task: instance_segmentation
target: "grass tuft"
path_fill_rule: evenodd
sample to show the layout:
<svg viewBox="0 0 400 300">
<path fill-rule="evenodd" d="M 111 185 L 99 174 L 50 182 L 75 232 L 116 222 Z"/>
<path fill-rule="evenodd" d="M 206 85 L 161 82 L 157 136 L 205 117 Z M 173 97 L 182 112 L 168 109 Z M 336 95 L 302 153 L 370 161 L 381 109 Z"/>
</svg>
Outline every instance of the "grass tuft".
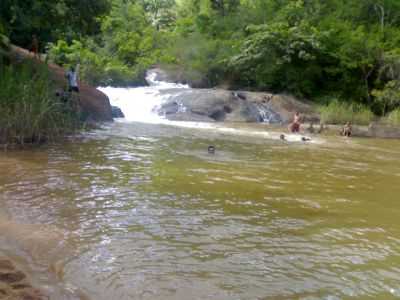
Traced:
<svg viewBox="0 0 400 300">
<path fill-rule="evenodd" d="M 55 139 L 66 134 L 71 133 L 80 126 L 79 118 L 70 101 L 66 101 L 56 96 L 55 89 L 50 78 L 47 66 L 28 61 L 21 64 L 4 66 L 0 68 L 0 144 L 12 144 L 39 143 Z"/>
<path fill-rule="evenodd" d="M 327 105 L 319 107 L 319 111 L 321 115 L 321 122 L 329 124 L 344 124 L 348 122 L 359 125 L 367 125 L 371 123 L 374 119 L 374 115 L 372 111 L 367 107 L 363 105 L 359 104 L 352 103 L 348 104 L 334 100 Z"/>
<path fill-rule="evenodd" d="M 400 126 L 400 108 L 399 108 L 395 110 L 394 110 L 388 114 L 386 118 L 385 119 L 385 123 L 389 124 L 390 125 L 396 126 Z"/>
</svg>

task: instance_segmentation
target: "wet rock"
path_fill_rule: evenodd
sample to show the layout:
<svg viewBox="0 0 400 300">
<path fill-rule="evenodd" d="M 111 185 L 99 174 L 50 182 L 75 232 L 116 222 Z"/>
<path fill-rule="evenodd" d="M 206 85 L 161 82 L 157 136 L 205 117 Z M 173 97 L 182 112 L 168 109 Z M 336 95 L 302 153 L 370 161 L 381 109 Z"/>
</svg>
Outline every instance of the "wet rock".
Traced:
<svg viewBox="0 0 400 300">
<path fill-rule="evenodd" d="M 27 275 L 17 268 L 9 259 L 5 258 L 0 258 L 0 299 L 21 300 L 42 300 L 49 299 L 43 292 L 36 288 L 32 287 L 28 280 Z"/>
<path fill-rule="evenodd" d="M 299 111 L 304 117 L 305 121 L 319 122 L 319 117 L 310 104 L 302 102 L 288 95 L 274 95 L 269 93 L 238 91 L 230 91 L 222 89 L 170 89 L 170 90 L 161 91 L 169 95 L 169 100 L 162 105 L 157 109 L 159 114 L 164 115 L 171 120 L 185 120 L 189 121 L 198 119 L 211 120 L 219 122 L 264 122 L 272 124 L 286 124 L 292 121 L 294 111 Z"/>
<path fill-rule="evenodd" d="M 174 114 L 178 113 L 179 109 L 179 104 L 177 102 L 173 101 L 171 102 L 169 102 L 163 105 L 162 106 L 162 110 L 163 114 L 167 115 Z"/>
<path fill-rule="evenodd" d="M 120 108 L 116 106 L 111 106 L 112 112 L 112 117 L 115 118 L 125 118 L 125 116 Z"/>
<path fill-rule="evenodd" d="M 368 128 L 368 133 L 370 137 L 383 138 L 400 138 L 400 127 L 396 126 L 392 126 L 384 124 L 372 123 Z"/>
<path fill-rule="evenodd" d="M 9 283 L 9 284 L 21 281 L 22 280 L 26 277 L 22 272 L 18 271 L 11 271 L 1 272 L 0 270 L 0 282 Z"/>
</svg>

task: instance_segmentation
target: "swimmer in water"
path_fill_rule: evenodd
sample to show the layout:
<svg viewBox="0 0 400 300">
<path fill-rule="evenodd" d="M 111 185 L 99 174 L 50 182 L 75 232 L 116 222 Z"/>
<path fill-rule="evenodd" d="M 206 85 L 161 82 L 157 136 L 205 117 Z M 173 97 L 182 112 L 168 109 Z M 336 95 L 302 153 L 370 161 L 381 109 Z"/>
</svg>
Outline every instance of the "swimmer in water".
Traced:
<svg viewBox="0 0 400 300">
<path fill-rule="evenodd" d="M 305 137 L 304 136 L 300 139 L 304 142 L 309 141 L 311 141 L 311 138 Z"/>
<path fill-rule="evenodd" d="M 280 135 L 280 140 L 284 140 L 283 141 L 285 140 L 285 135 L 283 134 Z"/>
<path fill-rule="evenodd" d="M 208 148 L 208 153 L 211 154 L 215 154 L 215 146 L 210 145 Z"/>
</svg>

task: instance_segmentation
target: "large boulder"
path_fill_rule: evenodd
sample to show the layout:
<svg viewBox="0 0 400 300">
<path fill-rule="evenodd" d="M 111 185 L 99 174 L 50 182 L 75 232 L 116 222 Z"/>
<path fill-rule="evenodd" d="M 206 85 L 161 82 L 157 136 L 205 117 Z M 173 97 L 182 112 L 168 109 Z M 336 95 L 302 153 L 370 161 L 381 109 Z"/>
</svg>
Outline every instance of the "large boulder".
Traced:
<svg viewBox="0 0 400 300">
<path fill-rule="evenodd" d="M 104 93 L 85 83 L 81 82 L 80 87 L 79 99 L 82 111 L 87 118 L 87 119 L 95 121 L 113 121 L 111 106 L 108 97 Z M 60 66 L 53 64 L 47 64 L 51 78 L 55 83 L 58 90 L 63 88 L 68 85 L 65 76 L 65 70 Z M 17 61 L 24 59 L 34 59 L 33 54 L 26 50 L 12 45 L 11 52 Z M 36 60 L 39 64 L 44 62 Z"/>
<path fill-rule="evenodd" d="M 264 122 L 274 124 L 285 124 L 291 122 L 294 111 L 298 111 L 304 116 L 306 121 L 316 121 L 320 120 L 310 104 L 301 102 L 293 97 L 286 95 L 274 95 L 270 93 L 238 91 L 231 91 L 220 89 L 170 89 L 160 91 L 169 96 L 167 101 L 160 106 L 157 110 L 160 115 L 164 115 L 167 119 L 191 121 L 198 120 L 224 122 Z"/>
</svg>

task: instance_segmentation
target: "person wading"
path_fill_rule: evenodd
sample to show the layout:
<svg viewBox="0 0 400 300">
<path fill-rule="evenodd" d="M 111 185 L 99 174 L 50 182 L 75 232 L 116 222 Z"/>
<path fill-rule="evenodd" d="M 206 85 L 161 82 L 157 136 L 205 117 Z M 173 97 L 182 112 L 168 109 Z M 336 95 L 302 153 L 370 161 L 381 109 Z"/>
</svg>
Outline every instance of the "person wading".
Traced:
<svg viewBox="0 0 400 300">
<path fill-rule="evenodd" d="M 289 126 L 289 128 L 288 128 L 291 133 L 299 133 L 300 130 L 301 120 L 299 112 L 296 112 L 294 116 L 293 121 Z"/>
</svg>

